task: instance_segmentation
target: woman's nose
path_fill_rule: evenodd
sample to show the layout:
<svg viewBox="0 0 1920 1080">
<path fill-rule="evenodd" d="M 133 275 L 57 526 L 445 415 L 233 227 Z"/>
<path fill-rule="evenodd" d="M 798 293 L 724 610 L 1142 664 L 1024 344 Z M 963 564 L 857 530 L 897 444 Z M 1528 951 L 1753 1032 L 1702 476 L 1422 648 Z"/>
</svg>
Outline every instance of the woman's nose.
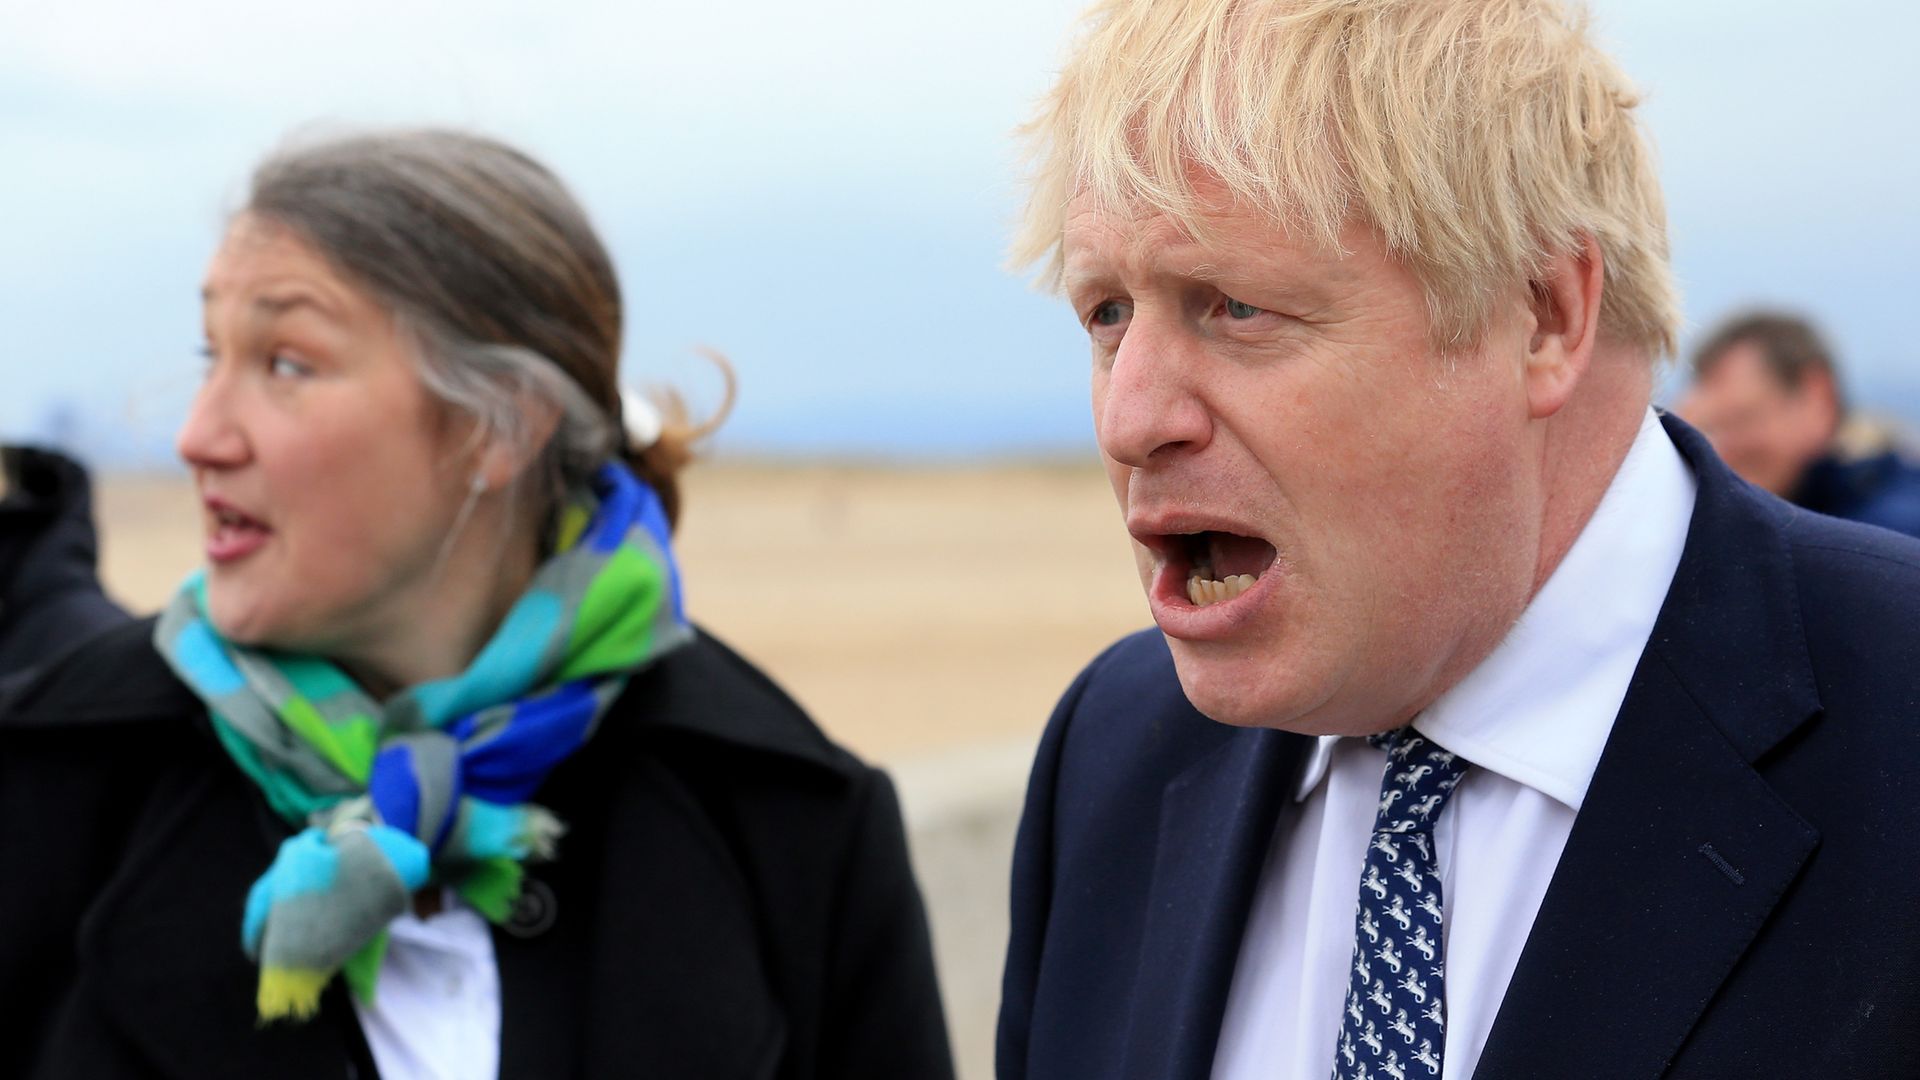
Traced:
<svg viewBox="0 0 1920 1080">
<path fill-rule="evenodd" d="M 230 467 L 243 463 L 247 457 L 247 444 L 233 408 L 233 387 L 216 364 L 195 394 L 187 416 L 176 438 L 176 450 L 183 462 L 194 468 L 217 468 Z"/>
</svg>

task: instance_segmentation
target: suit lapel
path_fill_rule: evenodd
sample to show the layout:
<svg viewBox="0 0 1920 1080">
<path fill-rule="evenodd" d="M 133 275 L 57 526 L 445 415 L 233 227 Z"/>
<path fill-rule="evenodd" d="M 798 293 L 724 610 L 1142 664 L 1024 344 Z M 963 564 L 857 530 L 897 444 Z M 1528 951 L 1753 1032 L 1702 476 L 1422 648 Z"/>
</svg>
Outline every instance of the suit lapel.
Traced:
<svg viewBox="0 0 1920 1080">
<path fill-rule="evenodd" d="M 1752 764 L 1819 711 L 1779 508 L 1732 478 L 1693 432 L 1669 421 L 1669 432 L 1694 469 L 1700 486 L 1685 552 L 1480 1059 L 1476 1077 L 1659 1077 L 1819 842 L 1819 834 L 1774 792 Z"/>
<path fill-rule="evenodd" d="M 1209 1071 L 1247 914 L 1291 773 L 1298 767 L 1305 738 L 1272 731 L 1240 730 L 1169 783 L 1165 791 L 1128 1032 L 1125 1076 L 1201 1080 Z"/>
<path fill-rule="evenodd" d="M 1607 747 L 1489 1037 L 1476 1077 L 1659 1077 L 1817 843 L 1817 833 L 1778 797 L 1699 712 L 1673 674 L 1659 662 L 1643 665 Z"/>
</svg>

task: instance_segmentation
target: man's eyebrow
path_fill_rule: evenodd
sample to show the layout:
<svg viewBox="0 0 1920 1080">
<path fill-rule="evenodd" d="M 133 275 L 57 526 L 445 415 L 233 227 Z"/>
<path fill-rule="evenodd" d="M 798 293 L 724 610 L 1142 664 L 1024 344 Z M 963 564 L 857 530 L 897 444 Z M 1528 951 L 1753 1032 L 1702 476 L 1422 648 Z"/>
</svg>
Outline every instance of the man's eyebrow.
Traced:
<svg viewBox="0 0 1920 1080">
<path fill-rule="evenodd" d="M 1290 302 L 1319 305 L 1327 300 L 1324 282 L 1299 278 L 1297 274 L 1273 270 L 1232 269 L 1204 258 L 1141 269 L 1142 280 L 1202 283 L 1224 291 L 1244 291 L 1285 298 Z M 1060 282 L 1061 292 L 1070 297 L 1082 291 L 1102 291 L 1114 287 L 1119 278 L 1112 267 L 1102 264 L 1077 264 L 1070 262 L 1061 269 Z"/>
<path fill-rule="evenodd" d="M 1070 294 L 1076 291 L 1098 286 L 1103 286 L 1112 281 L 1114 275 L 1102 268 L 1094 268 L 1081 265 L 1068 264 L 1061 269 L 1060 284 L 1063 291 Z"/>
<path fill-rule="evenodd" d="M 1271 271 L 1266 272 L 1234 270 L 1226 268 L 1214 263 L 1202 262 L 1193 265 L 1183 276 L 1224 286 L 1261 289 L 1286 292 L 1300 292 L 1305 287 L 1303 283 L 1289 279 L 1287 275 Z"/>
</svg>

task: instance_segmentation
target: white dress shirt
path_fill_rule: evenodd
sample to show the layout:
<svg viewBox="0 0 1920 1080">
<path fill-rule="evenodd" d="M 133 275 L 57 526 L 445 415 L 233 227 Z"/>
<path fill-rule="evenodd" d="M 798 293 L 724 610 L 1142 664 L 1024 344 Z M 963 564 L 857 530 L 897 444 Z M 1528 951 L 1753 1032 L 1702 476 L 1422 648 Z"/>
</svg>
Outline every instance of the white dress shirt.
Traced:
<svg viewBox="0 0 1920 1080">
<path fill-rule="evenodd" d="M 410 911 L 389 923 L 389 943 L 378 977 L 374 1002 L 354 1002 L 366 1040 L 382 1080 L 495 1080 L 499 1071 L 501 1008 L 499 975 L 489 926 L 483 918 L 447 889 L 441 911 L 423 921 Z"/>
<path fill-rule="evenodd" d="M 1473 763 L 1435 825 L 1436 862 L 1443 889 L 1446 1029 L 1442 1080 L 1465 1080 L 1473 1073 L 1618 711 L 1680 560 L 1696 493 L 1695 480 L 1650 409 L 1626 458 L 1585 529 L 1495 652 L 1415 718 L 1415 729 Z M 1276 830 L 1248 917 L 1211 1073 L 1216 1080 L 1325 1080 L 1332 1072 L 1352 956 L 1359 885 L 1387 756 L 1361 739 L 1322 736 L 1312 751 L 1295 797 Z"/>
</svg>

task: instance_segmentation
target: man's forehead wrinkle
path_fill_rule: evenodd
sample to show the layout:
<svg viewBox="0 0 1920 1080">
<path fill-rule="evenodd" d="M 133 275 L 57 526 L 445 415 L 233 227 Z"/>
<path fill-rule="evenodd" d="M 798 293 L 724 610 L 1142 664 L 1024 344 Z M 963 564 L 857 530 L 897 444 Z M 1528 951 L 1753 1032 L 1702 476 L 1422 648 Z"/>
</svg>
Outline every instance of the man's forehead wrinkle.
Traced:
<svg viewBox="0 0 1920 1080">
<path fill-rule="evenodd" d="M 1132 277 L 1148 273 L 1159 261 L 1165 244 L 1158 221 L 1142 225 L 1133 221 L 1119 221 L 1097 210 L 1089 209 L 1076 214 L 1069 222 L 1064 237 L 1063 279 L 1069 286 L 1095 278 Z"/>
<path fill-rule="evenodd" d="M 1277 284 L 1278 267 L 1230 268 L 1188 236 L 1167 243 L 1152 235 L 1143 234 L 1132 237 L 1123 244 L 1097 249 L 1091 246 L 1076 248 L 1065 264 L 1063 281 L 1069 291 L 1118 278 L 1142 281 L 1199 281 L 1240 285 Z"/>
<path fill-rule="evenodd" d="M 1330 242 L 1276 224 L 1260 212 L 1244 208 L 1211 216 L 1199 225 L 1200 238 L 1190 224 L 1163 213 L 1146 220 L 1108 214 L 1089 199 L 1079 204 L 1069 226 L 1061 281 L 1067 295 L 1151 287 L 1203 285 L 1245 298 L 1260 297 L 1283 301 L 1295 314 L 1327 313 L 1331 304 L 1366 287 L 1368 261 L 1360 256 L 1355 235 L 1344 234 Z M 1366 229 L 1356 222 L 1349 229 Z"/>
<path fill-rule="evenodd" d="M 1273 289 L 1313 286 L 1338 286 L 1351 283 L 1359 272 L 1347 236 L 1330 243 L 1274 223 L 1263 212 L 1243 206 L 1190 222 L 1166 212 L 1120 213 L 1084 195 L 1074 204 L 1064 230 L 1062 283 L 1066 288 L 1116 276 L 1197 280 Z M 1262 246 L 1248 241 L 1250 225 L 1273 236 L 1273 243 Z"/>
</svg>

